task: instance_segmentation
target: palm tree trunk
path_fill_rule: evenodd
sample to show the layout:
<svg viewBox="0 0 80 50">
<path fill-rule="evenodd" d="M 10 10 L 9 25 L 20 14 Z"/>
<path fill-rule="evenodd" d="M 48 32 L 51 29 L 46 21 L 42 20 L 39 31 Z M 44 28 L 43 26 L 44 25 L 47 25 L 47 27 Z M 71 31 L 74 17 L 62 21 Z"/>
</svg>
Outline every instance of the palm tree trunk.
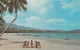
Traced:
<svg viewBox="0 0 80 50">
<path fill-rule="evenodd" d="M 4 33 L 10 26 L 17 18 L 17 13 L 15 13 L 16 15 L 15 14 L 15 19 L 4 29 L 0 36 L 1 37 Z"/>
</svg>

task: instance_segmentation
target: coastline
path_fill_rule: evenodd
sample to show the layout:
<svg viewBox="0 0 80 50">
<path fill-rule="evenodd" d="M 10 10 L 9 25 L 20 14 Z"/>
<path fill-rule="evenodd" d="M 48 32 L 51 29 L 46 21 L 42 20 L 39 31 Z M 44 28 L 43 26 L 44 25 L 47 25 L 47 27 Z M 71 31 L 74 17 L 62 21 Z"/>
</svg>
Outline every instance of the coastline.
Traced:
<svg viewBox="0 0 80 50">
<path fill-rule="evenodd" d="M 44 38 L 36 37 L 22 36 L 16 35 L 16 33 L 12 33 L 10 34 L 4 34 L 1 38 L 3 39 L 1 40 L 0 38 L 0 50 L 76 50 L 80 50 L 80 41 L 67 40 L 55 39 Z M 29 41 L 32 40 L 35 42 L 36 40 L 41 42 L 42 49 L 41 47 L 41 49 L 35 48 L 22 48 L 22 46 L 25 40 Z M 12 49 L 12 48 L 13 48 L 14 49 Z"/>
</svg>

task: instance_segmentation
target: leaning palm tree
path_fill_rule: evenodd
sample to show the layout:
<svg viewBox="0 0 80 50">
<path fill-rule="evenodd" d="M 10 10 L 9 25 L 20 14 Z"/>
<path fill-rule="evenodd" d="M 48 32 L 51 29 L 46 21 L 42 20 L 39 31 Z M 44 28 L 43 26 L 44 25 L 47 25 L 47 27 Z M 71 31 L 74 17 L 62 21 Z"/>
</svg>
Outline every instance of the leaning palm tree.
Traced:
<svg viewBox="0 0 80 50">
<path fill-rule="evenodd" d="M 8 0 L 7 7 L 8 11 L 11 13 L 13 13 L 13 10 L 15 10 L 15 19 L 4 29 L 5 30 L 1 33 L 0 38 L 3 34 L 9 27 L 17 18 L 17 14 L 18 10 L 24 9 L 22 10 L 26 11 L 27 9 L 25 5 L 27 5 L 27 0 Z"/>
</svg>

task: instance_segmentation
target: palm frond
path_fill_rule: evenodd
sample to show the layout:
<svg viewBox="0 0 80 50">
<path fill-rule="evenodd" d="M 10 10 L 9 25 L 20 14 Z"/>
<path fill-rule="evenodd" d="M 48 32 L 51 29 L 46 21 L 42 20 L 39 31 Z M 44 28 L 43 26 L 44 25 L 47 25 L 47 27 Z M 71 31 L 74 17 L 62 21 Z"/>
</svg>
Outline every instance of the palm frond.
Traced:
<svg viewBox="0 0 80 50">
<path fill-rule="evenodd" d="M 4 13 L 5 8 L 2 4 L 1 2 L 0 5 L 0 14 L 3 15 Z"/>
<path fill-rule="evenodd" d="M 15 13 L 19 10 L 23 9 L 25 12 L 27 9 L 28 8 L 24 5 L 27 5 L 27 0 L 7 0 L 9 1 L 7 5 L 7 8 L 10 13 L 14 12 L 13 11 L 13 9 L 15 9 Z"/>
<path fill-rule="evenodd" d="M 26 6 L 27 4 L 27 0 L 18 0 L 21 2 L 25 4 Z"/>
<path fill-rule="evenodd" d="M 21 2 L 20 3 L 21 8 L 25 11 L 27 10 L 26 6 Z"/>
<path fill-rule="evenodd" d="M 3 26 L 5 25 L 5 21 L 0 15 L 0 25 Z"/>
</svg>

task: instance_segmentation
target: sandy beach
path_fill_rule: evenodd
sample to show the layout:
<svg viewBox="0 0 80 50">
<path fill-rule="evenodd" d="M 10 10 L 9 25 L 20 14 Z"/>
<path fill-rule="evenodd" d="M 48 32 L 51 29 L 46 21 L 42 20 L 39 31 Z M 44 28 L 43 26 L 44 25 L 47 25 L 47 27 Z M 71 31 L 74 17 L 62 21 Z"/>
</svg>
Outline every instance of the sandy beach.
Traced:
<svg viewBox="0 0 80 50">
<path fill-rule="evenodd" d="M 15 34 L 17 33 L 13 34 L 15 33 L 11 34 L 10 33 L 8 34 L 4 34 L 0 39 L 0 50 L 80 50 L 80 41 L 76 41 L 66 40 L 52 39 L 44 38 L 39 38 L 26 36 L 20 36 Z M 30 41 L 33 40 L 35 44 L 36 39 L 38 42 L 39 40 L 41 44 L 41 48 L 24 48 L 22 47 L 25 40 L 26 41 Z"/>
</svg>

